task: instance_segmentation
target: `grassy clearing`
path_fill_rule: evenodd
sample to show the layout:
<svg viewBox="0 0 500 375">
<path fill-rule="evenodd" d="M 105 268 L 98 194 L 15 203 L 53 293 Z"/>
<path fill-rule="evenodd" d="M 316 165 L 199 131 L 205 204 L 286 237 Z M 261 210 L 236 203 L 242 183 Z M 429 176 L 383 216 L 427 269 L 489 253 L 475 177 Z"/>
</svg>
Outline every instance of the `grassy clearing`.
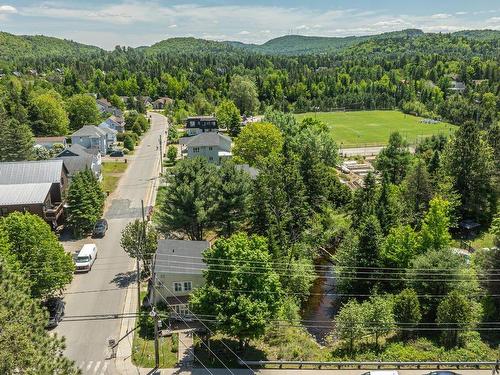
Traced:
<svg viewBox="0 0 500 375">
<path fill-rule="evenodd" d="M 140 326 L 134 334 L 132 354 L 132 362 L 139 367 L 148 368 L 152 368 L 155 366 L 154 347 L 154 333 L 153 320 L 149 315 L 145 315 L 139 321 Z M 177 334 L 174 334 L 170 337 L 163 337 L 159 339 L 160 359 L 160 368 L 174 368 L 177 362 L 178 338 Z"/>
<path fill-rule="evenodd" d="M 407 139 L 410 144 L 416 144 L 421 139 L 438 133 L 449 134 L 456 130 L 456 126 L 443 122 L 436 124 L 428 124 L 420 123 L 421 118 L 403 113 L 398 111 L 357 111 L 355 112 L 319 112 L 316 114 L 313 112 L 296 115 L 297 119 L 301 120 L 306 117 L 316 118 L 324 122 L 331 128 L 334 138 L 339 143 L 346 147 L 374 146 L 387 144 L 389 137 L 392 132 L 398 131 Z"/>
<path fill-rule="evenodd" d="M 120 178 L 128 167 L 128 164 L 123 162 L 103 162 L 101 168 L 101 172 L 103 176 L 102 184 L 102 188 L 104 192 L 112 193 L 116 188 L 118 184 Z"/>
</svg>

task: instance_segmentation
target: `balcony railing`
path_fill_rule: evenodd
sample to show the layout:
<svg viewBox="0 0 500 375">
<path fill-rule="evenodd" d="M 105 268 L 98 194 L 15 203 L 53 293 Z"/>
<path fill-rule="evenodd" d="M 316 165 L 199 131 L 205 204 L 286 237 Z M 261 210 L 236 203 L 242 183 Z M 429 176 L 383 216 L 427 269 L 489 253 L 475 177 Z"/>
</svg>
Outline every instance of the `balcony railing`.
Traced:
<svg viewBox="0 0 500 375">
<path fill-rule="evenodd" d="M 63 209 L 63 203 L 61 202 L 57 202 L 59 203 L 55 203 L 50 206 L 44 207 L 44 215 L 46 220 L 57 220 L 61 214 Z"/>
</svg>

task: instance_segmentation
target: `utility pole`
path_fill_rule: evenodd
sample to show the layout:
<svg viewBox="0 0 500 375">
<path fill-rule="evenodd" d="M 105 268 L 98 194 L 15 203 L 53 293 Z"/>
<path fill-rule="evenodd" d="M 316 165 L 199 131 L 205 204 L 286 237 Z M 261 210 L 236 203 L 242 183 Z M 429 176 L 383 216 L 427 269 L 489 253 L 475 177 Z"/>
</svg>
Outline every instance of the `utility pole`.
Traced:
<svg viewBox="0 0 500 375">
<path fill-rule="evenodd" d="M 156 276 L 154 270 L 156 259 L 156 253 L 153 259 L 152 272 L 152 310 L 150 315 L 153 317 L 154 323 L 154 334 L 155 364 L 155 368 L 159 368 L 159 342 L 158 315 L 155 309 L 156 303 Z"/>
<path fill-rule="evenodd" d="M 163 173 L 163 149 L 162 140 L 162 136 L 160 133 L 159 140 L 160 158 L 160 171 L 162 175 Z"/>
</svg>

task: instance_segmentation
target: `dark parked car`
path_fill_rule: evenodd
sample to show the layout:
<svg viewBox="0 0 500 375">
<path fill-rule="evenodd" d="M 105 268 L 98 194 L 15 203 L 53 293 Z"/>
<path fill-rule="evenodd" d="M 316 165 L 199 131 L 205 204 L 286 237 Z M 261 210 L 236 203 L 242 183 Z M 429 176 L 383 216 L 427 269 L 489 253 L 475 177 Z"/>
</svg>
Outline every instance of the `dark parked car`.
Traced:
<svg viewBox="0 0 500 375">
<path fill-rule="evenodd" d="M 124 156 L 124 152 L 121 150 L 114 150 L 116 151 L 112 151 L 110 154 L 111 157 L 122 157 Z"/>
<path fill-rule="evenodd" d="M 108 228 L 108 224 L 106 219 L 102 219 L 97 221 L 93 229 L 92 235 L 94 236 L 92 237 L 104 237 L 105 234 Z"/>
<path fill-rule="evenodd" d="M 53 328 L 57 326 L 62 319 L 64 315 L 65 303 L 59 298 L 50 298 L 43 304 L 47 310 L 49 314 L 49 319 L 46 328 Z"/>
<path fill-rule="evenodd" d="M 453 371 L 445 370 L 438 370 L 436 371 L 432 371 L 426 374 L 427 375 L 460 375 L 460 374 Z"/>
</svg>

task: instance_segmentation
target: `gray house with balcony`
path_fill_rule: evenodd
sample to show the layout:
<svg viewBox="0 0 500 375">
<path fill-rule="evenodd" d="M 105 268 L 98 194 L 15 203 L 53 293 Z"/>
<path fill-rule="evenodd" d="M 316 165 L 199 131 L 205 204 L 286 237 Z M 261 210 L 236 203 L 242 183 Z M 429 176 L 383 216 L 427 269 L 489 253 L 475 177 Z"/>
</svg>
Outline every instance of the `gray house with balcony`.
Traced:
<svg viewBox="0 0 500 375">
<path fill-rule="evenodd" d="M 187 158 L 202 157 L 206 158 L 210 163 L 219 164 L 224 160 L 228 159 L 232 157 L 231 148 L 232 140 L 227 136 L 213 132 L 209 132 L 207 133 L 202 133 L 192 137 L 185 137 L 180 139 L 181 149 L 182 154 Z"/>
<path fill-rule="evenodd" d="M 87 149 L 94 149 L 99 150 L 100 153 L 104 155 L 107 153 L 108 147 L 108 135 L 106 131 L 96 126 L 92 125 L 86 125 L 81 128 L 72 134 L 71 137 L 72 143 L 73 145 L 78 144 L 82 146 Z"/>
<path fill-rule="evenodd" d="M 203 273 L 206 269 L 206 265 L 202 260 L 202 253 L 211 246 L 208 241 L 195 241 L 160 239 L 158 243 L 153 273 L 155 273 L 156 283 L 153 287 L 155 288 L 155 302 L 166 305 L 171 310 L 172 314 L 184 315 L 188 315 L 189 296 L 193 290 L 205 284 Z"/>
</svg>

